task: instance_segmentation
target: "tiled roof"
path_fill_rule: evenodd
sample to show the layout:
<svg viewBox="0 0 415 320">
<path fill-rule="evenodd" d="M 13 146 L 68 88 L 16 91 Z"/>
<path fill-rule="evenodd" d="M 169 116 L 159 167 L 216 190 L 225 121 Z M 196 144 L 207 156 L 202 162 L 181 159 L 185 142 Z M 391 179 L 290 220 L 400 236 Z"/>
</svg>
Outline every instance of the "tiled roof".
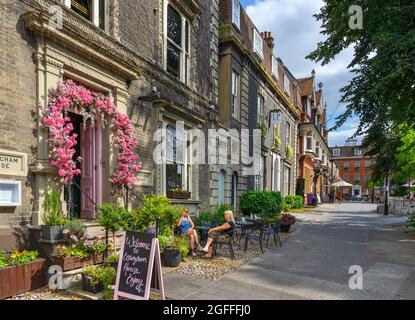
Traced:
<svg viewBox="0 0 415 320">
<path fill-rule="evenodd" d="M 304 78 L 298 79 L 298 83 L 299 83 L 301 90 L 301 96 L 309 96 L 312 94 L 314 81 L 314 77 L 306 77 L 308 78 Z"/>
</svg>

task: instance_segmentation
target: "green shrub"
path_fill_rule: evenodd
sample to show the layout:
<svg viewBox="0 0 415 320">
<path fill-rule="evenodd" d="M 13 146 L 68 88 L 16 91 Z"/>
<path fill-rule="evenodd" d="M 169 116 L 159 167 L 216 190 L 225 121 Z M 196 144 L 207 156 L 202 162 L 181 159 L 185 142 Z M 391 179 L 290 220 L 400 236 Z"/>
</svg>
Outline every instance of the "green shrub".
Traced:
<svg viewBox="0 0 415 320">
<path fill-rule="evenodd" d="M 113 267 L 101 266 L 94 266 L 92 265 L 84 267 L 83 271 L 85 275 L 89 277 L 92 285 L 96 285 L 100 283 L 103 285 L 104 289 L 103 300 L 109 300 L 113 298 L 112 290 L 107 287 L 114 284 L 116 279 L 116 272 Z"/>
<path fill-rule="evenodd" d="M 45 192 L 45 197 L 43 203 L 43 209 L 44 211 L 43 220 L 47 225 L 52 226 L 61 226 L 65 224 L 66 218 L 63 214 L 61 209 L 61 205 L 58 191 L 53 188 L 50 192 Z"/>
<path fill-rule="evenodd" d="M 0 250 L 0 268 L 4 268 L 10 265 L 8 263 L 7 261 L 7 257 L 4 251 Z"/>
<path fill-rule="evenodd" d="M 161 250 L 168 248 L 174 249 L 180 252 L 183 259 L 184 258 L 188 255 L 188 254 L 190 250 L 189 240 L 187 237 L 181 236 L 177 236 L 164 234 L 160 234 L 158 238 L 159 239 L 159 243 Z"/>
<path fill-rule="evenodd" d="M 241 210 L 244 215 L 248 215 L 253 214 L 258 216 L 266 221 L 274 221 L 281 212 L 283 208 L 283 198 L 279 192 L 272 192 L 264 191 L 260 192 L 252 191 L 244 193 L 241 199 L 240 206 Z"/>
<path fill-rule="evenodd" d="M 199 214 L 200 215 L 193 220 L 195 220 L 194 223 L 199 226 L 205 224 L 211 224 L 214 218 L 213 214 L 210 212 L 203 212 Z"/>
<path fill-rule="evenodd" d="M 216 207 L 214 220 L 219 224 L 223 224 L 225 221 L 224 216 L 224 212 L 229 211 L 233 211 L 231 212 L 235 213 L 235 209 L 232 205 L 228 204 L 221 204 Z"/>
<path fill-rule="evenodd" d="M 64 233 L 65 239 L 69 241 L 70 242 L 77 242 L 85 237 L 86 231 L 86 229 L 84 225 L 81 220 L 77 219 L 73 219 L 75 220 L 69 220 L 65 223 L 64 228 Z M 70 238 L 74 236 L 75 236 L 77 240 L 76 241 Z"/>
<path fill-rule="evenodd" d="M 97 221 L 101 226 L 105 228 L 105 229 L 114 233 L 120 230 L 125 224 L 123 219 L 126 215 L 126 210 L 124 207 L 113 204 L 103 204 L 98 206 L 99 214 Z"/>
<path fill-rule="evenodd" d="M 3 267 L 21 265 L 31 262 L 37 259 L 39 255 L 38 251 L 25 251 L 27 250 L 20 252 L 16 251 L 12 252 L 9 256 L 6 256 L 3 252 L 3 257 L 0 256 L 0 263 L 4 265 Z M 2 263 L 1 261 L 2 259 L 3 261 Z"/>
<path fill-rule="evenodd" d="M 410 215 L 407 221 L 406 226 L 411 227 L 415 227 L 415 214 L 411 214 L 413 215 Z"/>
<path fill-rule="evenodd" d="M 289 195 L 284 198 L 284 211 L 287 211 L 291 209 L 299 209 L 303 207 L 304 205 L 304 201 L 303 197 L 299 196 Z"/>
</svg>

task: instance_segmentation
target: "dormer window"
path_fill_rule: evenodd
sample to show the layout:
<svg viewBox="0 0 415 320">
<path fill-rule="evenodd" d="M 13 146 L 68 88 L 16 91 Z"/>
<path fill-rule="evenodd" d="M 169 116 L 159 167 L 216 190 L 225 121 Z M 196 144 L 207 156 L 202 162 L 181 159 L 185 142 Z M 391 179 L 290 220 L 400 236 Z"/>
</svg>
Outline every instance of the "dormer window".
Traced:
<svg viewBox="0 0 415 320">
<path fill-rule="evenodd" d="M 262 59 L 264 58 L 263 51 L 263 40 L 259 32 L 254 28 L 253 32 L 254 36 L 253 38 L 254 43 L 253 44 L 254 48 L 254 52 Z"/>
<path fill-rule="evenodd" d="M 277 59 L 273 56 L 272 57 L 272 75 L 277 79 L 279 79 L 278 72 L 278 63 Z"/>
<path fill-rule="evenodd" d="M 232 22 L 239 30 L 240 28 L 240 15 L 241 9 L 240 4 L 238 0 L 232 0 Z"/>
<path fill-rule="evenodd" d="M 90 21 L 98 27 L 104 31 L 108 30 L 108 0 L 63 0 L 65 6 L 69 8 L 76 13 L 82 17 Z"/>
<path fill-rule="evenodd" d="M 339 157 L 340 155 L 340 149 L 333 149 L 333 156 L 335 157 Z"/>
<path fill-rule="evenodd" d="M 354 151 L 354 155 L 357 156 L 361 156 L 362 154 L 362 150 L 358 148 L 355 148 Z"/>
</svg>

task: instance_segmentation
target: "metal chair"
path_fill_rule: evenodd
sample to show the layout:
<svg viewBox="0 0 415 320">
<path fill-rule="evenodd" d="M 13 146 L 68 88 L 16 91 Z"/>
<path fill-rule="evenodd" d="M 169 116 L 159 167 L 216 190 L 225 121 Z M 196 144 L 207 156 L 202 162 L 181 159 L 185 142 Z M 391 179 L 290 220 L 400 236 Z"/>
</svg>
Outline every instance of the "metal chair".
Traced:
<svg viewBox="0 0 415 320">
<path fill-rule="evenodd" d="M 224 244 L 228 246 L 230 254 L 232 260 L 234 260 L 234 244 L 235 240 L 234 238 L 235 232 L 238 230 L 234 229 L 229 231 L 221 233 L 222 239 L 220 238 L 214 241 L 212 245 L 213 252 L 212 254 L 212 258 L 216 255 L 218 247 L 220 247 Z"/>
<path fill-rule="evenodd" d="M 280 233 L 280 228 L 281 222 L 277 222 L 277 223 L 272 225 L 269 227 L 264 227 L 263 229 L 263 233 L 264 239 L 267 238 L 266 247 L 268 248 L 270 237 L 273 236 L 275 245 L 277 245 L 279 241 L 280 245 L 281 248 L 282 246 L 282 241 Z"/>
<path fill-rule="evenodd" d="M 251 229 L 251 230 L 246 233 L 245 237 L 244 252 L 246 253 L 248 246 L 249 242 L 259 241 L 258 242 L 262 253 L 264 252 L 263 248 L 262 243 L 264 236 L 264 231 L 263 233 L 264 228 L 264 224 L 262 222 L 257 224 Z"/>
</svg>

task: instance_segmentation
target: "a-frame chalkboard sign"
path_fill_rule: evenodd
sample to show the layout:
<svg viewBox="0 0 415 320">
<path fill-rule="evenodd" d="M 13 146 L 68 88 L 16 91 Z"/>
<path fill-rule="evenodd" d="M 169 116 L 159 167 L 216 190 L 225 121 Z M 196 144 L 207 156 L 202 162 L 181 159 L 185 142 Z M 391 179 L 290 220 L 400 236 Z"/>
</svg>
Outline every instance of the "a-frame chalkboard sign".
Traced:
<svg viewBox="0 0 415 320">
<path fill-rule="evenodd" d="M 161 265 L 160 252 L 158 240 L 155 236 L 151 234 L 131 232 L 127 232 L 122 241 L 118 266 L 115 290 L 114 295 L 114 300 L 118 300 L 120 297 L 135 300 L 149 300 L 151 290 L 158 292 L 162 300 L 165 300 L 164 286 Z"/>
</svg>

